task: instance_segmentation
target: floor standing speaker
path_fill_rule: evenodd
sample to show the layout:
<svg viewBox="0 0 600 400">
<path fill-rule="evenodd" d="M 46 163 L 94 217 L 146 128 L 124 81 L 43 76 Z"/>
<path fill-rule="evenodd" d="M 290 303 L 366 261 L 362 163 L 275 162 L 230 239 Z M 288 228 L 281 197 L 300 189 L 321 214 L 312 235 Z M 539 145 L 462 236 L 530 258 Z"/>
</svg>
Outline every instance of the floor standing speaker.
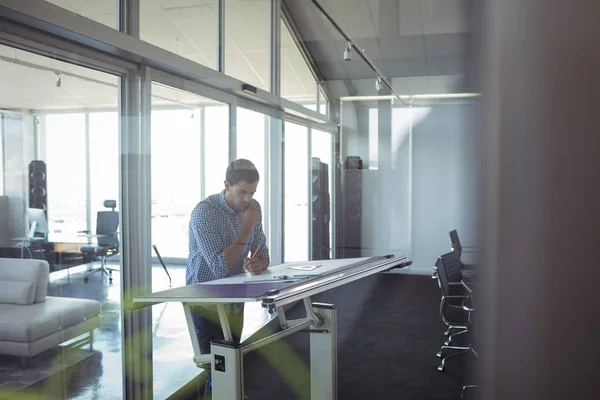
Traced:
<svg viewBox="0 0 600 400">
<path fill-rule="evenodd" d="M 338 231 L 337 235 L 338 241 L 337 245 L 338 251 L 337 257 L 342 258 L 361 257 L 362 239 L 361 233 L 362 223 L 362 171 L 363 165 L 360 157 L 354 156 L 348 156 L 344 161 L 340 173 L 340 199 L 338 211 Z"/>
<path fill-rule="evenodd" d="M 329 227 L 330 215 L 329 172 L 328 165 L 320 161 L 320 159 L 313 157 L 311 161 L 312 199 L 312 259 L 317 260 L 330 259 L 330 242 L 329 237 L 330 231 Z"/>
<path fill-rule="evenodd" d="M 29 207 L 33 208 L 44 209 L 47 218 L 47 176 L 46 165 L 44 161 L 34 160 L 29 165 Z"/>
</svg>

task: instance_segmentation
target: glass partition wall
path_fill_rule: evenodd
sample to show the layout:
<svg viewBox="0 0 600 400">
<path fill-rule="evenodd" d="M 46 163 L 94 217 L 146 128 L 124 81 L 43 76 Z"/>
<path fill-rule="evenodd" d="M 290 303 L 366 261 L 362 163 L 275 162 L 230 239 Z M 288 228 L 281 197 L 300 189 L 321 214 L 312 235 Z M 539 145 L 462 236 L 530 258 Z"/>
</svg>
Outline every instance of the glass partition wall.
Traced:
<svg viewBox="0 0 600 400">
<path fill-rule="evenodd" d="M 108 259 L 107 266 L 115 268 L 112 283 L 98 271 L 85 284 L 84 273 L 100 264 L 96 261 L 51 273 L 51 295 L 95 298 L 103 303 L 103 322 L 90 353 L 82 353 L 88 366 L 95 368 L 94 383 L 85 385 L 85 368 L 71 368 L 68 377 L 84 385 L 39 388 L 60 397 L 120 397 L 131 390 L 132 376 L 144 369 L 139 381 L 148 383 L 151 397 L 166 398 L 200 372 L 191 365 L 187 327 L 181 315 L 160 305 L 135 314 L 125 306 L 133 292 L 165 289 L 170 283 L 160 265 L 152 265 L 151 244 L 155 244 L 167 262 L 173 286 L 182 285 L 187 254 L 189 214 L 198 201 L 223 189 L 226 167 L 233 157 L 248 157 L 260 169 L 262 182 L 256 195 L 261 204 L 269 243 L 291 243 L 270 247 L 272 260 L 282 261 L 284 248 L 289 246 L 290 257 L 300 260 L 314 258 L 314 221 L 317 210 L 325 227 L 320 235 L 329 239 L 318 248 L 324 259 L 332 256 L 335 161 L 333 145 L 337 126 L 311 109 L 329 113 L 323 86 L 308 72 L 306 62 L 286 30 L 286 81 L 284 87 L 302 86 L 299 91 L 290 90 L 294 121 L 288 121 L 273 97 L 252 99 L 239 95 L 240 78 L 265 90 L 272 90 L 272 70 L 284 68 L 270 59 L 273 29 L 260 30 L 258 38 L 240 31 L 237 21 L 249 13 L 272 23 L 271 1 L 256 1 L 253 5 L 227 0 L 225 18 L 219 21 L 212 2 L 143 1 L 138 2 L 108 1 L 93 7 L 58 0 L 50 2 L 16 2 L 10 6 L 35 19 L 48 20 L 59 30 L 42 41 L 33 40 L 45 24 L 19 33 L 31 39 L 11 42 L 47 54 L 55 54 L 61 61 L 0 45 L 1 90 L 0 97 L 4 196 L 0 196 L 0 206 L 11 212 L 3 217 L 2 244 L 11 257 L 22 257 L 16 237 L 25 237 L 28 225 L 26 214 L 30 199 L 30 161 L 45 162 L 48 238 L 57 244 L 56 250 L 80 254 L 90 238 L 81 232 L 97 230 L 98 212 L 108 210 L 103 201 L 116 200 L 120 251 Z M 79 46 L 87 33 L 113 43 L 117 49 L 134 41 L 141 56 L 131 58 L 123 51 L 118 58 L 92 46 Z M 127 42 L 111 31 L 118 26 L 118 11 L 126 9 L 140 26 L 140 40 L 130 37 Z M 221 45 L 210 46 L 211 35 L 197 36 L 209 26 L 219 27 L 224 35 Z M 155 350 L 153 360 L 138 358 L 150 342 Z M 168 74 L 181 85 L 169 85 L 155 75 Z M 219 60 L 226 61 L 222 73 L 206 74 L 206 67 L 219 70 Z M 289 144 L 282 143 L 284 124 L 289 128 Z M 175 366 L 185 365 L 186 373 L 173 373 Z M 70 32 L 70 42 L 65 41 L 61 29 Z M 283 226 L 300 228 L 284 234 Z M 179 56 L 195 65 L 180 63 Z M 329 200 L 316 205 L 315 198 Z"/>
</svg>

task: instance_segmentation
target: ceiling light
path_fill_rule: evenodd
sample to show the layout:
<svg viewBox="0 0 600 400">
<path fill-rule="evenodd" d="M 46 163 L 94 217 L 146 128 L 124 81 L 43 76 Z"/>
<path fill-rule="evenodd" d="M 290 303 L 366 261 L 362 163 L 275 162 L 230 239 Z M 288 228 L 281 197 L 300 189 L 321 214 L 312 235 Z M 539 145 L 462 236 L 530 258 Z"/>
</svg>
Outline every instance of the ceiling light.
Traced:
<svg viewBox="0 0 600 400">
<path fill-rule="evenodd" d="M 378 93 L 380 91 L 383 89 L 383 85 L 382 81 L 380 77 L 377 77 L 376 79 L 375 86 L 376 89 Z"/>
<path fill-rule="evenodd" d="M 62 81 L 60 74 L 56 73 L 56 87 L 61 87 Z"/>
<path fill-rule="evenodd" d="M 352 49 L 352 45 L 349 41 L 344 52 L 344 61 L 348 61 L 352 59 L 352 55 L 351 53 Z"/>
</svg>

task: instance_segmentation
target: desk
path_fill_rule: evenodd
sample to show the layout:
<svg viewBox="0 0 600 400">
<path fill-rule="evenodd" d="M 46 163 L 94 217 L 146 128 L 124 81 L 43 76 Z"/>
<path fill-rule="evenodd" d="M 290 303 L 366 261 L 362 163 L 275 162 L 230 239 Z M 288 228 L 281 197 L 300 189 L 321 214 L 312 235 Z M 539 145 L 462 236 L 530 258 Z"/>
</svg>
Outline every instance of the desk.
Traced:
<svg viewBox="0 0 600 400">
<path fill-rule="evenodd" d="M 0 256 L 6 258 L 29 258 L 45 260 L 49 263 L 50 268 L 50 272 L 52 272 L 84 264 L 92 261 L 89 257 L 85 257 L 80 251 L 81 246 L 87 245 L 87 238 L 70 235 L 53 233 L 49 235 L 48 241 L 38 238 L 31 239 L 27 238 L 17 238 L 13 239 L 21 244 L 27 243 L 25 252 L 23 247 L 0 247 Z"/>
<path fill-rule="evenodd" d="M 406 257 L 388 256 L 379 257 L 287 263 L 270 267 L 260 275 L 241 274 L 213 281 L 171 289 L 135 297 L 132 302 L 135 309 L 165 302 L 179 302 L 183 305 L 194 352 L 194 361 L 199 368 L 210 363 L 212 372 L 213 400 L 238 400 L 243 398 L 243 356 L 268 344 L 299 331 L 308 330 L 310 334 L 311 399 L 332 400 L 337 399 L 337 342 L 336 309 L 333 304 L 312 303 L 309 297 L 319 293 L 380 272 L 411 265 Z M 277 312 L 281 330 L 274 334 L 254 342 L 237 344 L 232 341 L 231 329 L 226 316 L 224 304 L 259 301 L 270 313 Z M 192 319 L 191 308 L 200 304 L 216 304 L 225 340 L 211 342 L 211 354 L 201 354 Z M 306 311 L 306 317 L 298 320 L 287 320 L 283 306 L 302 300 Z M 312 271 L 300 271 L 292 268 L 307 264 L 321 264 L 319 268 Z M 290 280 L 289 276 L 310 273 L 320 275 Z M 286 275 L 288 278 L 275 278 Z"/>
</svg>

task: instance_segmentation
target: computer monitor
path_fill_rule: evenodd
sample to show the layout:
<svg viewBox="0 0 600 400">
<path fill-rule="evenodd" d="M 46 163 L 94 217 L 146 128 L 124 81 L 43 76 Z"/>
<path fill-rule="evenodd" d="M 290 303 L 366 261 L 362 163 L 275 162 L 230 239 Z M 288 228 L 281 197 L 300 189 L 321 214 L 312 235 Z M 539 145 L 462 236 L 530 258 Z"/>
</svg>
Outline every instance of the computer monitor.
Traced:
<svg viewBox="0 0 600 400">
<path fill-rule="evenodd" d="M 30 237 L 42 237 L 46 238 L 48 234 L 48 226 L 47 221 L 44 210 L 35 208 L 27 208 L 27 213 L 31 230 L 29 234 Z"/>
</svg>

